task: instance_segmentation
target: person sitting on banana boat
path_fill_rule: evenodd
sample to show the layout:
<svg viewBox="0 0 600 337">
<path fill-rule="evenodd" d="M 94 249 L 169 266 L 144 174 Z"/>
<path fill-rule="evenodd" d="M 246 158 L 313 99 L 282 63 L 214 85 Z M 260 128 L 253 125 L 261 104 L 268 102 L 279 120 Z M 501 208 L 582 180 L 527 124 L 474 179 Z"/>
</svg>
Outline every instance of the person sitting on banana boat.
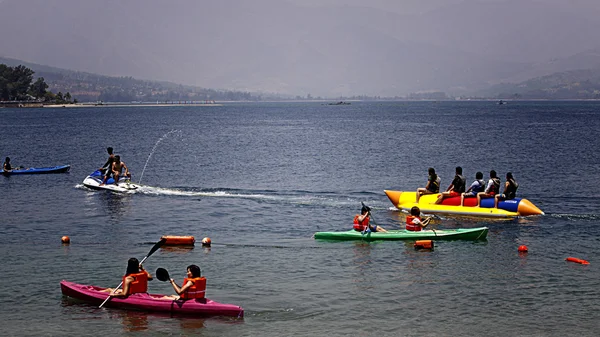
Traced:
<svg viewBox="0 0 600 337">
<path fill-rule="evenodd" d="M 451 184 L 446 191 L 441 193 L 435 203 L 437 204 L 441 204 L 444 198 L 449 197 L 460 196 L 465 190 L 466 184 L 466 180 L 462 173 L 462 167 L 455 167 L 455 176 Z"/>
<path fill-rule="evenodd" d="M 518 184 L 514 178 L 512 172 L 508 172 L 506 175 L 506 180 L 504 188 L 504 193 L 495 195 L 495 205 L 494 207 L 498 208 L 498 202 L 501 200 L 510 200 L 515 198 L 516 196 L 516 192 L 518 188 Z"/>
<path fill-rule="evenodd" d="M 487 183 L 485 191 L 477 193 L 477 206 L 480 206 L 482 197 L 483 198 L 490 198 L 495 197 L 495 195 L 499 194 L 500 190 L 501 181 L 500 180 L 497 176 L 497 174 L 495 170 L 491 170 L 490 173 L 490 178 Z"/>
<path fill-rule="evenodd" d="M 475 181 L 471 184 L 467 191 L 461 194 L 461 201 L 460 205 L 464 207 L 464 199 L 468 197 L 476 197 L 479 192 L 483 192 L 485 188 L 485 183 L 483 179 L 483 173 L 481 172 L 477 172 L 475 177 Z"/>
<path fill-rule="evenodd" d="M 421 195 L 428 194 L 432 194 L 439 193 L 440 181 L 441 183 L 440 177 L 436 174 L 435 169 L 430 167 L 428 170 L 428 180 L 425 188 L 419 188 L 417 189 L 416 198 L 416 202 L 418 203 L 421 196 Z"/>
</svg>

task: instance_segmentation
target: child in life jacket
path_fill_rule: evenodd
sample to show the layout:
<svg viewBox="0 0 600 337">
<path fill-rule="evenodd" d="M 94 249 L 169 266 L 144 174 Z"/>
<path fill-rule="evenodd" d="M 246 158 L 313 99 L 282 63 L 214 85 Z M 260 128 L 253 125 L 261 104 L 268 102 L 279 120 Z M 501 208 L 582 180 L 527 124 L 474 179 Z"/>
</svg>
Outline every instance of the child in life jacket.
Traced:
<svg viewBox="0 0 600 337">
<path fill-rule="evenodd" d="M 136 293 L 143 293 L 147 292 L 148 286 L 148 281 L 153 279 L 152 275 L 143 268 L 142 264 L 140 264 L 137 258 L 129 258 L 126 272 L 122 280 L 122 289 L 116 289 L 107 288 L 102 291 L 106 292 L 110 292 L 110 296 L 117 297 L 124 297 Z"/>
<path fill-rule="evenodd" d="M 206 278 L 201 276 L 201 272 L 200 268 L 196 265 L 193 264 L 187 267 L 187 276 L 184 280 L 180 288 L 171 277 L 170 282 L 172 286 L 174 290 L 178 294 L 180 299 L 201 299 L 205 298 L 206 282 Z"/>
<path fill-rule="evenodd" d="M 406 230 L 413 231 L 420 231 L 429 224 L 429 223 L 431 219 L 432 218 L 428 217 L 423 220 L 421 219 L 419 207 L 415 206 L 411 208 L 410 214 L 406 219 Z"/>
<path fill-rule="evenodd" d="M 357 231 L 363 232 L 368 229 L 373 232 L 388 232 L 382 227 L 374 224 L 370 224 L 370 208 L 367 206 L 363 206 L 361 209 L 361 214 L 355 215 L 354 220 L 354 224 L 353 228 Z"/>
</svg>

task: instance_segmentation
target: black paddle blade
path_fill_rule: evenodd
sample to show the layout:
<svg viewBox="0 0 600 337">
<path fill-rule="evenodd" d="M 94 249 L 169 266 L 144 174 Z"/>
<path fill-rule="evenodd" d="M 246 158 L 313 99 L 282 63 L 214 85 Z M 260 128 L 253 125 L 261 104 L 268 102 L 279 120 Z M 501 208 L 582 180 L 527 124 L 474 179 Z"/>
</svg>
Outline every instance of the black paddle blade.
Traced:
<svg viewBox="0 0 600 337">
<path fill-rule="evenodd" d="M 149 256 L 151 255 L 163 245 L 166 243 L 167 239 L 165 238 L 161 238 L 161 240 L 155 244 L 148 254 L 147 256 Z"/>
<path fill-rule="evenodd" d="M 171 279 L 167 270 L 163 268 L 158 268 L 156 271 L 156 277 L 161 281 L 168 281 Z"/>
</svg>

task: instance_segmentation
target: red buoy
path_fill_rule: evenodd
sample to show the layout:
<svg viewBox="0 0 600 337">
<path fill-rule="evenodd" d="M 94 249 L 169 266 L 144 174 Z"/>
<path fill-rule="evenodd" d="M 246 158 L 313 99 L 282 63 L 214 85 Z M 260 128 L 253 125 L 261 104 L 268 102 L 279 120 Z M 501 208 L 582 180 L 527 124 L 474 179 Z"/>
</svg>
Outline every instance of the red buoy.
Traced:
<svg viewBox="0 0 600 337">
<path fill-rule="evenodd" d="M 206 237 L 202 239 L 202 246 L 209 247 L 211 246 L 211 239 L 208 237 Z"/>
<path fill-rule="evenodd" d="M 567 261 L 583 264 L 591 264 L 588 261 L 581 259 L 573 257 L 567 257 L 566 260 Z"/>
<path fill-rule="evenodd" d="M 528 247 L 526 245 L 522 245 L 518 247 L 518 251 L 521 252 L 528 252 Z"/>
<path fill-rule="evenodd" d="M 191 246 L 195 244 L 195 240 L 194 236 L 166 236 L 166 235 L 161 237 L 161 239 L 166 239 L 166 241 L 164 244 L 165 246 L 170 245 L 187 245 Z"/>
<path fill-rule="evenodd" d="M 434 245 L 432 240 L 417 240 L 414 245 L 414 248 L 417 249 L 433 249 Z"/>
<path fill-rule="evenodd" d="M 68 236 L 64 236 L 61 238 L 61 242 L 64 244 L 69 244 L 70 242 L 70 238 Z"/>
</svg>

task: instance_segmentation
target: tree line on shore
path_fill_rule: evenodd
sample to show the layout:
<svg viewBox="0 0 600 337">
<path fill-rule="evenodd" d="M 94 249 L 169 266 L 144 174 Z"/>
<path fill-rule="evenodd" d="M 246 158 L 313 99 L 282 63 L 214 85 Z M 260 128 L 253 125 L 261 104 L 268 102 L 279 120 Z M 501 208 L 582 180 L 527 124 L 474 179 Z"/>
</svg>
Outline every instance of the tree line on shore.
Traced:
<svg viewBox="0 0 600 337">
<path fill-rule="evenodd" d="M 55 94 L 47 90 L 49 86 L 45 81 L 44 77 L 39 77 L 34 81 L 34 76 L 35 72 L 26 66 L 20 65 L 13 67 L 4 64 L 0 64 L 0 101 L 28 101 L 47 102 L 59 104 L 77 103 L 77 99 L 73 99 L 68 91 L 65 95 L 61 92 Z"/>
</svg>

